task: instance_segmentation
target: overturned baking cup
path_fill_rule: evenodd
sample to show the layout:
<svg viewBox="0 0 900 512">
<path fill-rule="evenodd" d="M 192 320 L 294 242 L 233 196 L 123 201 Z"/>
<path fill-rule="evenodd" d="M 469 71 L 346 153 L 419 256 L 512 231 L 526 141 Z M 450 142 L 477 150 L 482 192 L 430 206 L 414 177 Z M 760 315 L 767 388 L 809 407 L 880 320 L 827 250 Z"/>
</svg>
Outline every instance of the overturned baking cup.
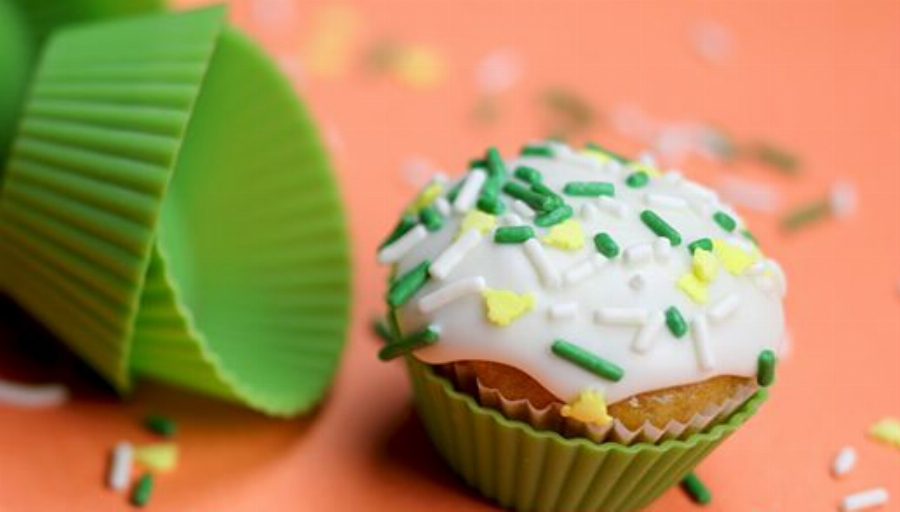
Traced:
<svg viewBox="0 0 900 512">
<path fill-rule="evenodd" d="M 60 31 L 52 37 L 41 60 L 14 144 L 0 203 L 6 290 L 119 389 L 127 392 L 133 375 L 146 376 L 237 402 L 274 415 L 292 415 L 312 408 L 332 381 L 348 327 L 350 277 L 347 233 L 339 193 L 316 129 L 285 78 L 259 48 L 225 23 L 225 9 L 214 7 L 185 13 L 136 17 Z"/>
<path fill-rule="evenodd" d="M 766 390 L 760 390 L 727 420 L 704 432 L 695 434 L 685 440 L 669 440 L 658 444 L 640 443 L 626 446 L 618 443 L 596 443 L 583 439 L 568 439 L 549 431 L 539 431 L 524 423 L 507 419 L 497 412 L 478 405 L 474 399 L 453 389 L 449 381 L 435 374 L 430 367 L 409 356 L 405 359 L 412 381 L 417 410 L 435 446 L 451 467 L 470 485 L 505 507 L 521 511 L 580 511 L 627 512 L 643 508 L 682 479 L 708 454 L 750 417 L 767 397 Z"/>
<path fill-rule="evenodd" d="M 17 118 L 40 47 L 50 33 L 55 29 L 69 24 L 87 22 L 154 11 L 162 11 L 166 5 L 163 0 L 0 0 L 0 78 L 0 132 L 0 174 L 7 155 L 8 146 L 14 134 Z"/>
</svg>

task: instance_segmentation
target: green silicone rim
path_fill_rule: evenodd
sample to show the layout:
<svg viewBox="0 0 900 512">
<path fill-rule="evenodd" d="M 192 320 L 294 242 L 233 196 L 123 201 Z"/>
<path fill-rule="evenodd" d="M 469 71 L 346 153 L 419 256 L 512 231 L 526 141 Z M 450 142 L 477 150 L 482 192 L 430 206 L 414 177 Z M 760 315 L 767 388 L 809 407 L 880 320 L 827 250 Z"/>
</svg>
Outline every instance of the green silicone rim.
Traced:
<svg viewBox="0 0 900 512">
<path fill-rule="evenodd" d="M 286 79 L 254 43 L 225 24 L 225 9 L 216 7 L 179 14 L 142 16 L 59 31 L 52 37 L 41 60 L 14 146 L 0 202 L 5 289 L 119 389 L 127 391 L 133 372 L 237 402 L 274 415 L 292 415 L 308 410 L 322 398 L 334 375 L 348 329 L 350 275 L 348 237 L 338 189 L 314 125 Z"/>
<path fill-rule="evenodd" d="M 434 373 L 431 368 L 412 357 L 406 357 L 407 365 L 412 380 L 416 405 L 431 438 L 443 457 L 467 482 L 486 496 L 517 510 L 567 510 L 578 511 L 611 510 L 622 512 L 640 509 L 678 482 L 718 445 L 753 415 L 767 398 L 767 391 L 760 390 L 726 421 L 684 440 L 672 439 L 658 444 L 642 443 L 627 445 L 609 442 L 598 444 L 585 439 L 564 438 L 556 432 L 537 430 L 527 424 L 506 418 L 497 411 L 480 406 L 472 397 L 454 390 L 450 382 Z"/>
<path fill-rule="evenodd" d="M 4 91 L 0 99 L 0 177 L 6 160 L 9 144 L 14 134 L 16 123 L 39 50 L 46 39 L 56 28 L 75 23 L 99 20 L 164 10 L 166 1 L 159 0 L 0 0 L 0 53 L 0 91 Z"/>
</svg>

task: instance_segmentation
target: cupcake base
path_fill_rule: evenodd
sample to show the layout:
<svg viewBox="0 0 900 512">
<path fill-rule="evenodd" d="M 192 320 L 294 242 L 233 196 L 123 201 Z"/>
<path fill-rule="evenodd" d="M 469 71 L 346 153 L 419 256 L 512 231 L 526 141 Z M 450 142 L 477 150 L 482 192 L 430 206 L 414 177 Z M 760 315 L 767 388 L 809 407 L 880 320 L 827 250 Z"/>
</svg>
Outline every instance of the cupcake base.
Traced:
<svg viewBox="0 0 900 512">
<path fill-rule="evenodd" d="M 704 432 L 695 434 L 684 440 L 670 440 L 657 444 L 639 443 L 628 446 L 617 443 L 596 443 L 583 439 L 567 439 L 554 432 L 539 431 L 522 422 L 509 420 L 496 411 L 482 407 L 471 397 L 454 390 L 450 382 L 436 374 L 431 367 L 407 356 L 406 361 L 412 382 L 416 406 L 431 439 L 448 464 L 472 486 L 504 507 L 524 512 L 534 510 L 628 512 L 644 507 L 682 479 L 709 453 L 749 418 L 767 398 L 766 390 L 760 390 L 725 421 Z"/>
</svg>

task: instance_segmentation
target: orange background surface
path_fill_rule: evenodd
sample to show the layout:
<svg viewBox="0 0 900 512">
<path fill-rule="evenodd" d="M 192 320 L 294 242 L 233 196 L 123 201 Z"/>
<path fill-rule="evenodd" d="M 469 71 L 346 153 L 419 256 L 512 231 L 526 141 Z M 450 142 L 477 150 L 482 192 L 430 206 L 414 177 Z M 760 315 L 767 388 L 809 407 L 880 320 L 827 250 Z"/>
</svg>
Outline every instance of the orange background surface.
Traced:
<svg viewBox="0 0 900 512">
<path fill-rule="evenodd" d="M 729 129 L 737 138 L 774 140 L 803 157 L 803 173 L 791 178 L 760 166 L 740 164 L 724 170 L 698 160 L 686 166 L 687 175 L 706 181 L 729 174 L 775 186 L 789 206 L 824 194 L 838 178 L 854 183 L 860 197 L 858 210 L 846 221 L 828 220 L 789 236 L 778 231 L 776 215 L 745 212 L 765 250 L 783 263 L 790 283 L 786 305 L 793 348 L 780 367 L 778 386 L 762 412 L 700 466 L 698 472 L 714 493 L 712 512 L 835 510 L 843 494 L 884 485 L 894 496 L 884 510 L 900 510 L 900 451 L 866 439 L 866 428 L 884 416 L 900 416 L 900 41 L 900 2 L 871 0 L 567 1 L 382 0 L 344 4 L 358 14 L 358 33 L 348 50 L 355 60 L 333 77 L 304 72 L 304 53 L 318 13 L 328 2 L 233 1 L 232 17 L 279 59 L 316 115 L 329 142 L 350 213 L 355 269 L 354 313 L 348 346 L 334 389 L 320 410 L 305 419 L 281 421 L 144 382 L 130 401 L 119 402 L 98 380 L 5 304 L 0 342 L 0 376 L 34 382 L 62 379 L 74 389 L 74 400 L 59 409 L 32 411 L 0 408 L 0 512 L 127 510 L 126 499 L 104 487 L 108 451 L 117 440 L 152 441 L 139 422 L 148 411 L 163 411 L 180 421 L 181 462 L 177 471 L 159 477 L 149 510 L 165 511 L 352 510 L 493 510 L 493 506 L 468 489 L 443 465 L 411 410 L 409 387 L 400 364 L 379 364 L 369 321 L 381 312 L 386 271 L 374 264 L 374 250 L 414 191 L 399 169 L 412 157 L 423 157 L 454 175 L 491 143 L 510 155 L 523 142 L 546 133 L 537 99 L 544 88 L 558 86 L 576 91 L 602 114 L 606 106 L 630 103 L 659 118 L 704 120 Z M 447 69 L 436 86 L 419 90 L 359 71 L 359 57 L 366 45 L 383 36 L 434 48 Z M 472 122 L 477 90 L 473 77 L 478 60 L 497 48 L 509 48 L 522 58 L 522 79 L 499 99 L 503 114 L 492 124 Z M 733 50 L 723 65 L 711 65 L 693 54 L 689 38 L 691 27 L 706 19 L 722 25 L 732 36 Z M 838 482 L 828 474 L 833 455 L 844 445 L 854 445 L 861 456 L 855 471 Z M 642 147 L 603 124 L 601 116 L 584 135 L 635 154 Z M 678 512 L 698 509 L 675 489 L 649 509 Z"/>
</svg>

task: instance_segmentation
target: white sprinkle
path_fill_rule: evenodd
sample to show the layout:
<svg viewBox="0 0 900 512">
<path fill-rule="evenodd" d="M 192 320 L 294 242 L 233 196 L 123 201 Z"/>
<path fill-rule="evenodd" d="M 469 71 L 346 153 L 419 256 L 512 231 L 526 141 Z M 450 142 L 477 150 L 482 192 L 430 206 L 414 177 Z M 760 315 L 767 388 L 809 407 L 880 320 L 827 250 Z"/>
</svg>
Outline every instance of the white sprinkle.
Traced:
<svg viewBox="0 0 900 512">
<path fill-rule="evenodd" d="M 718 302 L 710 308 L 708 312 L 709 320 L 714 323 L 720 323 L 728 318 L 737 310 L 740 305 L 740 298 L 735 294 L 731 294 Z"/>
<path fill-rule="evenodd" d="M 654 242 L 653 246 L 655 259 L 660 263 L 666 263 L 670 260 L 672 253 L 672 247 L 671 242 L 668 238 L 662 237 L 658 237 Z"/>
<path fill-rule="evenodd" d="M 638 333 L 632 345 L 632 349 L 639 354 L 644 354 L 651 350 L 655 344 L 665 324 L 666 320 L 665 315 L 661 312 L 657 312 L 652 314 L 647 322 Z"/>
<path fill-rule="evenodd" d="M 745 274 L 749 276 L 756 276 L 761 275 L 767 270 L 767 266 L 765 261 L 758 261 L 749 266 L 745 271 Z"/>
<path fill-rule="evenodd" d="M 687 209 L 689 205 L 687 201 L 681 197 L 663 194 L 653 193 L 645 193 L 645 201 L 649 207 L 656 208 L 682 210 Z"/>
<path fill-rule="evenodd" d="M 841 449 L 835 458 L 832 465 L 832 474 L 837 477 L 845 475 L 851 471 L 855 465 L 857 460 L 857 452 L 852 446 L 846 446 Z"/>
<path fill-rule="evenodd" d="M 476 247 L 483 237 L 480 231 L 476 228 L 472 228 L 467 231 L 442 252 L 429 268 L 429 274 L 433 277 L 439 280 L 445 279 L 455 267 L 470 251 Z"/>
<path fill-rule="evenodd" d="M 475 78 L 480 91 L 489 95 L 502 93 L 513 87 L 519 80 L 522 74 L 522 59 L 518 52 L 505 48 L 495 50 L 484 56 L 479 62 L 476 69 Z"/>
<path fill-rule="evenodd" d="M 428 231 L 423 225 L 419 224 L 389 245 L 383 248 L 378 254 L 377 258 L 379 263 L 384 264 L 394 263 L 400 259 L 411 250 L 428 237 Z"/>
<path fill-rule="evenodd" d="M 486 285 L 484 277 L 477 276 L 458 280 L 430 293 L 419 300 L 418 305 L 420 311 L 425 314 L 429 314 L 438 309 L 467 295 L 477 293 L 484 289 Z"/>
<path fill-rule="evenodd" d="M 661 179 L 665 182 L 674 185 L 678 185 L 684 182 L 684 176 L 680 171 L 672 169 L 665 173 Z"/>
<path fill-rule="evenodd" d="M 709 329 L 707 319 L 702 315 L 698 315 L 693 319 L 691 328 L 694 345 L 699 366 L 701 370 L 712 370 L 715 366 L 715 361 L 711 350 L 709 337 Z"/>
<path fill-rule="evenodd" d="M 832 214 L 838 218 L 845 218 L 849 216 L 855 211 L 857 203 L 857 194 L 854 186 L 848 182 L 838 182 L 833 185 L 829 198 Z"/>
<path fill-rule="evenodd" d="M 753 277 L 754 282 L 763 292 L 770 293 L 777 291 L 777 286 L 775 280 L 773 276 L 769 274 L 764 274 Z"/>
<path fill-rule="evenodd" d="M 596 206 L 589 202 L 583 204 L 580 211 L 580 214 L 583 219 L 587 221 L 592 221 L 596 219 L 599 213 L 599 211 Z"/>
<path fill-rule="evenodd" d="M 623 255 L 626 264 L 630 266 L 639 266 L 650 262 L 654 253 L 653 245 L 649 243 L 641 243 L 625 249 Z"/>
<path fill-rule="evenodd" d="M 444 216 L 449 216 L 451 211 L 451 206 L 448 200 L 444 197 L 438 197 L 434 202 L 435 207 L 439 213 L 440 213 Z"/>
<path fill-rule="evenodd" d="M 608 196 L 601 196 L 597 201 L 599 207 L 604 211 L 618 218 L 623 218 L 627 212 L 627 208 L 625 204 L 614 199 Z"/>
<path fill-rule="evenodd" d="M 433 178 L 436 168 L 434 164 L 429 160 L 422 157 L 414 156 L 407 159 L 402 165 L 401 170 L 401 174 L 405 182 L 415 189 L 420 189 L 435 181 Z"/>
<path fill-rule="evenodd" d="M 115 491 L 120 492 L 124 491 L 128 486 L 132 470 L 133 451 L 133 447 L 130 443 L 122 441 L 118 443 L 113 450 L 107 478 L 107 484 L 109 488 Z"/>
<path fill-rule="evenodd" d="M 710 217 L 713 213 L 714 209 L 712 203 L 707 202 L 700 200 L 697 200 L 689 202 L 691 207 L 698 216 L 705 218 Z"/>
<path fill-rule="evenodd" d="M 640 154 L 638 159 L 639 163 L 645 166 L 655 168 L 657 165 L 656 161 L 652 153 L 647 151 L 645 151 Z"/>
<path fill-rule="evenodd" d="M 733 43 L 730 32 L 723 25 L 710 21 L 704 21 L 695 24 L 691 29 L 690 34 L 690 39 L 694 50 L 698 56 L 712 64 L 720 65 L 725 63 L 732 51 Z"/>
<path fill-rule="evenodd" d="M 567 285 L 573 285 L 578 284 L 604 267 L 609 262 L 606 258 L 599 254 L 595 255 L 565 271 L 564 276 L 564 280 Z"/>
<path fill-rule="evenodd" d="M 549 259 L 543 247 L 538 240 L 534 238 L 530 238 L 524 244 L 525 252 L 546 286 L 550 288 L 557 288 L 561 285 L 562 279 L 559 273 Z"/>
<path fill-rule="evenodd" d="M 481 169 L 475 169 L 470 172 L 463 185 L 460 189 L 453 206 L 455 211 L 459 213 L 464 213 L 470 209 L 474 204 L 480 191 L 482 186 L 487 179 L 487 175 L 485 171 Z"/>
<path fill-rule="evenodd" d="M 646 280 L 645 276 L 641 273 L 636 273 L 628 279 L 628 283 L 631 289 L 635 291 L 639 291 L 644 288 L 646 284 Z"/>
<path fill-rule="evenodd" d="M 879 487 L 847 496 L 843 498 L 841 505 L 841 512 L 852 512 L 876 507 L 888 503 L 889 495 L 886 489 Z"/>
<path fill-rule="evenodd" d="M 534 217 L 534 212 L 528 204 L 521 200 L 517 199 L 512 204 L 513 210 L 519 215 L 524 218 L 530 219 Z"/>
<path fill-rule="evenodd" d="M 682 190 L 683 190 L 690 195 L 695 197 L 700 200 L 710 202 L 717 201 L 718 198 L 716 192 L 706 187 L 696 183 L 688 181 L 685 181 L 682 185 Z"/>
<path fill-rule="evenodd" d="M 578 304 L 574 302 L 569 303 L 557 304 L 550 307 L 549 312 L 550 318 L 554 320 L 572 319 L 578 313 Z"/>
<path fill-rule="evenodd" d="M 523 224 L 523 219 L 514 213 L 506 213 L 501 218 L 501 222 L 506 226 L 519 226 Z"/>
<path fill-rule="evenodd" d="M 68 389 L 61 384 L 51 384 L 33 385 L 17 383 L 0 379 L 0 405 L 9 405 L 24 408 L 48 408 L 57 407 L 68 401 L 69 397 Z"/>
<path fill-rule="evenodd" d="M 718 182 L 717 188 L 725 200 L 734 204 L 738 204 L 761 212 L 770 213 L 777 211 L 780 205 L 780 197 L 777 190 L 772 186 L 744 179 L 732 177 L 725 177 Z"/>
<path fill-rule="evenodd" d="M 595 322 L 614 325 L 642 327 L 647 321 L 648 317 L 647 310 L 639 308 L 608 308 L 599 308 L 595 314 Z"/>
<path fill-rule="evenodd" d="M 618 161 L 610 157 L 604 164 L 604 171 L 613 174 L 620 174 L 624 171 L 624 166 Z"/>
</svg>

